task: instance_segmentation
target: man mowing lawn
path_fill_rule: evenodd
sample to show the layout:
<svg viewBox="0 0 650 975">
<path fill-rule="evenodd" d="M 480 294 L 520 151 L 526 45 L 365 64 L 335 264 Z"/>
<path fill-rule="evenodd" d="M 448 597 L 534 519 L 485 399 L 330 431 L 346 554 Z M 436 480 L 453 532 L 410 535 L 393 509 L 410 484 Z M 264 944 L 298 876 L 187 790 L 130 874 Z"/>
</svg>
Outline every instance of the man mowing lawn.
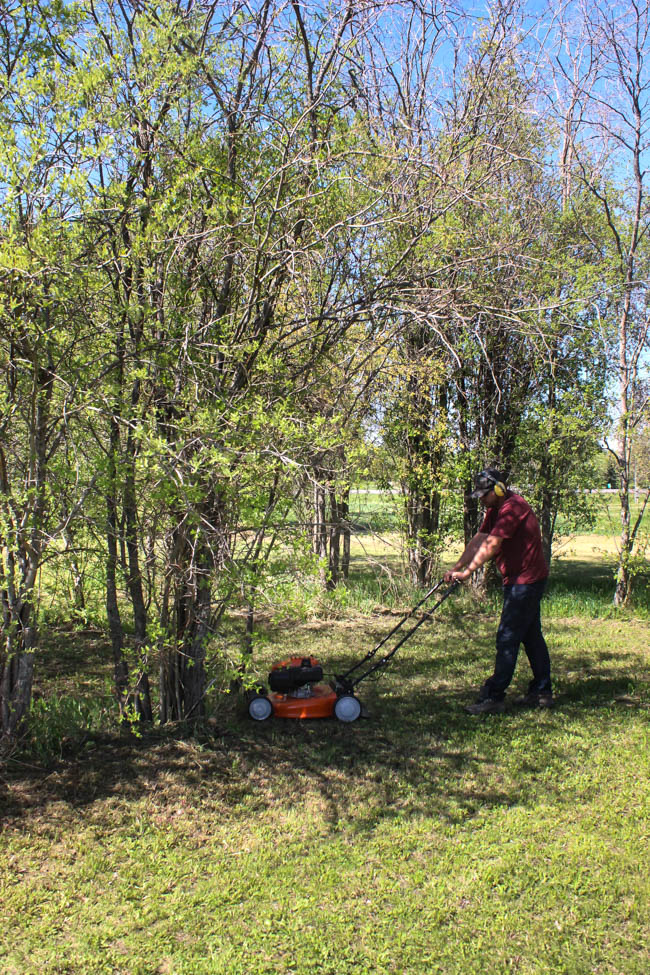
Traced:
<svg viewBox="0 0 650 975">
<path fill-rule="evenodd" d="M 505 692 L 513 677 L 520 644 L 523 643 L 533 674 L 526 696 L 516 699 L 515 703 L 526 706 L 548 708 L 553 706 L 549 652 L 541 629 L 540 604 L 549 571 L 543 552 L 540 528 L 534 512 L 524 498 L 508 489 L 504 475 L 495 468 L 486 468 L 476 476 L 472 497 L 479 498 L 486 511 L 480 529 L 469 542 L 456 564 L 443 576 L 446 582 L 469 580 L 473 572 L 493 558 L 503 578 L 503 606 L 496 638 L 496 656 L 494 674 L 481 686 L 476 702 L 464 708 L 471 715 L 503 711 L 505 707 Z"/>
</svg>

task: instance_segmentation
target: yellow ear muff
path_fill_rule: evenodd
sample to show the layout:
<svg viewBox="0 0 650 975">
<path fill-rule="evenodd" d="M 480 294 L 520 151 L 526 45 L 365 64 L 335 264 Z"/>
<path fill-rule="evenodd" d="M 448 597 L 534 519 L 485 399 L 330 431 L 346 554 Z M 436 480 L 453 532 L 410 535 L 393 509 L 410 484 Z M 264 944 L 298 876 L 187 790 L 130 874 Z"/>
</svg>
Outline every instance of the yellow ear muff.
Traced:
<svg viewBox="0 0 650 975">
<path fill-rule="evenodd" d="M 493 489 L 496 496 L 500 498 L 505 497 L 507 490 L 504 484 L 499 481 L 495 481 Z"/>
</svg>

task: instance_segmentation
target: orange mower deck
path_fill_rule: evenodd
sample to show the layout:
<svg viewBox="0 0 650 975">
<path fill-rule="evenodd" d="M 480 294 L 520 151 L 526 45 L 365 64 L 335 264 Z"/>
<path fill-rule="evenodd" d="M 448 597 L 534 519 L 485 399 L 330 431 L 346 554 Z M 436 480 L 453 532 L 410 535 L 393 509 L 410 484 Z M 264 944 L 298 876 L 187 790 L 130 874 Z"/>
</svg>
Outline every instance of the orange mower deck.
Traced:
<svg viewBox="0 0 650 975">
<path fill-rule="evenodd" d="M 278 693 L 269 693 L 269 699 L 273 708 L 273 714 L 278 717 L 289 718 L 327 718 L 333 716 L 338 696 L 329 685 L 314 685 L 311 689 L 311 696 L 300 698 Z"/>
</svg>

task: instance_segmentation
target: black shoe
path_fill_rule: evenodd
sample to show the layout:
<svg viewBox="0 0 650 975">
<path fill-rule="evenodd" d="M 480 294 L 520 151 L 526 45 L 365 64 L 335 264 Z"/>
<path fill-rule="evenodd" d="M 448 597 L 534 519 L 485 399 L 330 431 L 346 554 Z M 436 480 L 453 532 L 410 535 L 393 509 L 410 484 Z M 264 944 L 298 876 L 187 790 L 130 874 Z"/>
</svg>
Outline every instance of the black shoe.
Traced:
<svg viewBox="0 0 650 975">
<path fill-rule="evenodd" d="M 505 703 L 504 699 L 498 700 L 490 698 L 485 698 L 467 706 L 463 709 L 468 713 L 474 715 L 493 713 L 503 713 L 505 710 Z"/>
<path fill-rule="evenodd" d="M 517 706 L 534 708 L 549 709 L 554 706 L 554 701 L 552 693 L 546 693 L 530 692 L 523 696 L 516 698 L 514 702 Z"/>
</svg>

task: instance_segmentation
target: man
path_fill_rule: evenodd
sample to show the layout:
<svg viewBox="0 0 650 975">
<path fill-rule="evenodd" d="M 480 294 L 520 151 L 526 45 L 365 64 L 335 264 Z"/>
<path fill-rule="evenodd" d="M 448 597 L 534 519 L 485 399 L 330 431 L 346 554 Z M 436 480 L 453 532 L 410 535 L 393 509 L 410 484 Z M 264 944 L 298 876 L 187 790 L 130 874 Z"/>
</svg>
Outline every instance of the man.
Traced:
<svg viewBox="0 0 650 975">
<path fill-rule="evenodd" d="M 481 566 L 494 558 L 503 578 L 503 608 L 496 638 L 496 656 L 494 674 L 481 686 L 477 701 L 464 709 L 472 714 L 500 712 L 505 708 L 505 692 L 513 677 L 520 643 L 524 645 L 533 674 L 527 694 L 514 702 L 528 706 L 546 708 L 553 707 L 549 653 L 541 630 L 540 603 L 548 575 L 548 567 L 543 553 L 541 535 L 537 519 L 530 505 L 521 496 L 507 489 L 505 477 L 495 468 L 486 468 L 476 476 L 472 497 L 479 498 L 486 511 L 479 531 L 470 541 L 455 566 L 444 575 L 445 581 L 466 580 Z"/>
</svg>

